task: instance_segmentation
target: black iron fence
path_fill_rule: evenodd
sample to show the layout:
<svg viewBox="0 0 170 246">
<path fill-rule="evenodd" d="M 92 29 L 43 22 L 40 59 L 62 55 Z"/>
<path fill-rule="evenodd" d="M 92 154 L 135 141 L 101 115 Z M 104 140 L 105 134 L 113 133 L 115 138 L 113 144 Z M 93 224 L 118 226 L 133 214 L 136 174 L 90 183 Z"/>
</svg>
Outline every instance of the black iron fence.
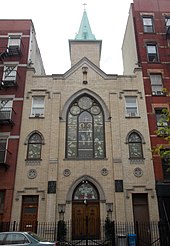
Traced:
<svg viewBox="0 0 170 246">
<path fill-rule="evenodd" d="M 124 223 L 105 220 L 107 221 L 100 222 L 100 233 L 98 232 L 92 237 L 88 235 L 88 230 L 85 231 L 87 232 L 86 236 L 81 239 L 81 235 L 79 235 L 79 238 L 73 240 L 72 235 L 72 224 L 70 221 L 48 222 L 25 223 L 11 222 L 0 222 L 0 231 L 18 231 L 22 230 L 27 231 L 34 231 L 40 236 L 48 240 L 53 241 L 57 241 L 61 245 L 73 246 L 77 245 L 96 246 L 102 245 L 109 246 L 170 246 L 170 227 L 168 223 L 162 222 L 138 223 L 129 222 Z"/>
</svg>

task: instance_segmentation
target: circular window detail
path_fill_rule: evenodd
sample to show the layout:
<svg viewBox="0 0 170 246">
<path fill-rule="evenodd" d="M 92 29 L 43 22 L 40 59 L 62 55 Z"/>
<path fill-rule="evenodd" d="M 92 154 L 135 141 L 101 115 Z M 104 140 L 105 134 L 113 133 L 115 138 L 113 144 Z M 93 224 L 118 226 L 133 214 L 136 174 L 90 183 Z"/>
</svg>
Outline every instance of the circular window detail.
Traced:
<svg viewBox="0 0 170 246">
<path fill-rule="evenodd" d="M 92 105 L 92 100 L 89 98 L 85 96 L 81 98 L 80 98 L 78 103 L 79 107 L 80 107 L 85 110 L 89 109 Z"/>
<path fill-rule="evenodd" d="M 107 176 L 108 174 L 108 170 L 105 168 L 104 167 L 101 171 L 101 173 L 103 176 Z"/>
<path fill-rule="evenodd" d="M 100 108 L 97 106 L 92 106 L 91 111 L 92 114 L 98 115 L 100 112 Z"/>
<path fill-rule="evenodd" d="M 80 112 L 80 108 L 77 106 L 73 106 L 70 110 L 70 112 L 74 115 L 78 115 Z"/>
<path fill-rule="evenodd" d="M 144 174 L 143 173 L 142 169 L 137 167 L 137 168 L 134 169 L 133 173 L 136 177 L 140 177 Z"/>
<path fill-rule="evenodd" d="M 65 169 L 63 172 L 63 175 L 67 177 L 70 176 L 71 172 L 69 169 Z"/>
<path fill-rule="evenodd" d="M 34 169 L 30 169 L 28 172 L 28 177 L 29 179 L 33 179 L 37 177 L 37 171 Z"/>
</svg>

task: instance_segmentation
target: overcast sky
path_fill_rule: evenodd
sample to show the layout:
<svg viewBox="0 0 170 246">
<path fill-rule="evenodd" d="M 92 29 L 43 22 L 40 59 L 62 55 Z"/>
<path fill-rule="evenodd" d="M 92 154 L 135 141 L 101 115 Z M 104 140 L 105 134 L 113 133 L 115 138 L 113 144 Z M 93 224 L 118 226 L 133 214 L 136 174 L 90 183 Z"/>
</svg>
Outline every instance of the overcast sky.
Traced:
<svg viewBox="0 0 170 246">
<path fill-rule="evenodd" d="M 35 27 L 37 40 L 41 53 L 45 69 L 48 75 L 52 74 L 65 73 L 70 67 L 69 47 L 68 42 L 69 39 L 74 39 L 77 32 L 78 32 L 84 9 L 83 3 L 86 3 L 86 9 L 91 28 L 93 33 L 97 39 L 102 40 L 102 53 L 100 67 L 105 73 L 119 74 L 123 74 L 123 67 L 121 49 L 129 11 L 130 4 L 134 0 L 56 0 L 28 0 L 30 1 L 22 0 L 10 0 L 6 1 L 1 1 L 1 19 L 32 19 Z"/>
</svg>

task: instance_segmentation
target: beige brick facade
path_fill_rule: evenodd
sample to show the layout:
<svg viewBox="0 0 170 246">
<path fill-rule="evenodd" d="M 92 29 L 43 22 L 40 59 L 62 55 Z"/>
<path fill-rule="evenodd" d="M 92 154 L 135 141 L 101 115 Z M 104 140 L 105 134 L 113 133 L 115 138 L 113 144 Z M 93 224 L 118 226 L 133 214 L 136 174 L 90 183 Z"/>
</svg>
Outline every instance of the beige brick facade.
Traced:
<svg viewBox="0 0 170 246">
<path fill-rule="evenodd" d="M 142 79 L 142 75 L 140 69 L 136 69 L 135 74 L 130 76 L 107 75 L 87 57 L 83 57 L 64 74 L 60 75 L 42 76 L 35 76 L 33 69 L 29 69 L 27 73 L 27 81 L 25 91 L 24 105 L 21 134 L 16 176 L 15 190 L 13 204 L 12 220 L 21 220 L 22 202 L 23 196 L 29 196 L 38 195 L 38 210 L 37 221 L 58 221 L 60 218 L 59 209 L 62 205 L 64 208 L 64 220 L 72 220 L 72 200 L 73 194 L 76 188 L 82 181 L 86 181 L 94 185 L 99 194 L 100 214 L 100 219 L 104 220 L 108 214 L 113 219 L 117 221 L 133 221 L 133 211 L 132 194 L 146 194 L 148 198 L 148 204 L 149 220 L 158 220 L 157 202 L 156 198 L 154 177 L 146 110 Z M 103 111 L 105 122 L 104 120 L 106 154 L 105 158 L 99 159 L 85 159 L 76 158 L 71 160 L 66 157 L 67 113 L 70 105 L 74 99 L 83 95 L 88 95 L 94 98 L 100 105 Z M 30 135 L 34 131 L 41 134 L 43 142 L 40 160 L 27 160 L 28 139 Z M 143 158 L 129 159 L 129 152 L 128 135 L 135 130 L 142 137 Z M 43 117 L 31 117 L 32 99 L 35 96 L 45 96 L 45 107 Z M 133 96 L 137 98 L 138 112 L 137 117 L 128 117 L 126 113 L 125 100 L 125 96 Z M 95 54 L 94 49 L 94 41 L 91 47 L 91 52 L 89 52 L 90 46 L 90 42 L 88 45 L 88 50 L 87 54 L 93 54 L 93 61 L 99 60 L 99 53 Z M 48 181 L 56 181 L 56 191 L 52 194 L 48 192 Z M 119 180 L 123 182 L 123 186 L 121 191 L 115 191 L 115 180 Z M 71 58 L 74 62 L 78 57 L 74 57 L 74 48 L 77 49 L 76 44 L 76 40 L 74 42 Z M 36 173 L 35 177 L 31 178 L 27 175 L 30 169 L 34 169 Z M 87 83 L 83 82 L 84 78 L 83 70 L 85 67 L 87 71 Z M 84 41 L 85 46 L 82 54 L 86 53 L 86 41 Z"/>
</svg>

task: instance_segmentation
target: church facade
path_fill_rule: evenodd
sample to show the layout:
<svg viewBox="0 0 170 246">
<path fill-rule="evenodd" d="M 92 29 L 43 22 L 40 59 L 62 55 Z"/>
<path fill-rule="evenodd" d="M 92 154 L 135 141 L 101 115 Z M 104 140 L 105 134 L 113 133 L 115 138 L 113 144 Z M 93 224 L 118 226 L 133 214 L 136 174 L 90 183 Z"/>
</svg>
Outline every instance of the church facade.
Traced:
<svg viewBox="0 0 170 246">
<path fill-rule="evenodd" d="M 27 75 L 19 150 L 14 193 L 12 216 L 11 221 L 25 221 L 55 222 L 60 220 L 71 221 L 72 225 L 72 237 L 75 238 L 81 235 L 82 231 L 76 225 L 83 222 L 85 217 L 88 217 L 95 229 L 92 233 L 100 232 L 99 227 L 99 221 L 109 218 L 120 222 L 129 222 L 138 220 L 153 221 L 158 220 L 158 214 L 154 175 L 147 118 L 145 98 L 141 71 L 138 67 L 133 75 L 125 76 L 107 74 L 100 69 L 100 61 L 102 40 L 96 40 L 91 30 L 86 11 L 84 11 L 79 31 L 74 40 L 69 40 L 71 68 L 63 74 L 55 74 L 48 76 L 36 76 L 33 68 L 28 68 Z"/>
</svg>

